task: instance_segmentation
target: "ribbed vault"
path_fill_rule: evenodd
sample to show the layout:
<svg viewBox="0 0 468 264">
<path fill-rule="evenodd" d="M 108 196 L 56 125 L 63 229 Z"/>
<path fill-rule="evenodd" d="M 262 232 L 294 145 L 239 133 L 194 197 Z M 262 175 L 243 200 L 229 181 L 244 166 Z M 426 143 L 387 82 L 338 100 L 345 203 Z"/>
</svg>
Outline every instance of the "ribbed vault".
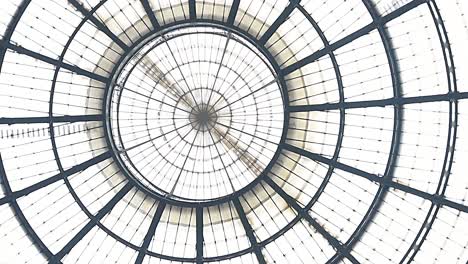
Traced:
<svg viewBox="0 0 468 264">
<path fill-rule="evenodd" d="M 430 0 L 254 0 L 2 0 L 0 7 L 0 237 L 0 262 L 13 263 L 434 263 L 466 263 L 468 259 L 468 139 L 463 130 L 468 127 L 467 1 Z"/>
</svg>

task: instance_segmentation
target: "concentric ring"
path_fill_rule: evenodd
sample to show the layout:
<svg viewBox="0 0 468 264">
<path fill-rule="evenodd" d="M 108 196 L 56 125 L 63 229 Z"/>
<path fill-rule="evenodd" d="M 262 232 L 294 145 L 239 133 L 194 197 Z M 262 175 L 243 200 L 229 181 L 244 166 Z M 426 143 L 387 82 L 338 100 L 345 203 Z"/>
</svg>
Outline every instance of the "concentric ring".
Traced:
<svg viewBox="0 0 468 264">
<path fill-rule="evenodd" d="M 9 262 L 89 263 L 158 263 L 165 262 L 202 263 L 219 262 L 246 263 L 466 263 L 468 219 L 465 136 L 467 100 L 464 53 L 466 30 L 466 1 L 402 0 L 293 1 L 207 0 L 162 1 L 4 0 L 0 6 L 1 65 L 0 82 L 0 249 Z"/>
<path fill-rule="evenodd" d="M 111 99 L 108 106 L 111 140 L 116 147 L 117 157 L 127 169 L 130 178 L 154 194 L 168 198 L 195 202 L 211 200 L 231 195 L 254 181 L 270 163 L 278 148 L 284 128 L 284 100 L 280 83 L 273 67 L 258 49 L 234 31 L 206 25 L 194 26 L 169 29 L 137 48 L 123 66 L 108 94 Z"/>
</svg>

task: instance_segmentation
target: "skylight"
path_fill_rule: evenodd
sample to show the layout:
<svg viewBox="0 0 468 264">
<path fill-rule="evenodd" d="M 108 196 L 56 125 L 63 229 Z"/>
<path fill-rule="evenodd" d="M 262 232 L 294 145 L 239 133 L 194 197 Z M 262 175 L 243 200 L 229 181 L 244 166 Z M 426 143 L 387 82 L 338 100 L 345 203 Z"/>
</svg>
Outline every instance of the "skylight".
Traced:
<svg viewBox="0 0 468 264">
<path fill-rule="evenodd" d="M 0 263 L 356 263 L 466 263 L 468 259 L 468 139 L 463 129 L 468 127 L 468 2 L 463 0 L 262 0 L 101 0 L 2 0 L 0 6 L 0 250 Z"/>
</svg>

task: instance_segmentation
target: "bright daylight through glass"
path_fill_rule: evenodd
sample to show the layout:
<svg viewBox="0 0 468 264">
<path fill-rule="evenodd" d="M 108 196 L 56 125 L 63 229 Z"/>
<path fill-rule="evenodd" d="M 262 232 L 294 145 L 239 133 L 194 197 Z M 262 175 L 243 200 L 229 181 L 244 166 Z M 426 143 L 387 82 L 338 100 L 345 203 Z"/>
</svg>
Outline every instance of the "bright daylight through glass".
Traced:
<svg viewBox="0 0 468 264">
<path fill-rule="evenodd" d="M 375 263 L 467 264 L 468 258 L 468 0 L 0 0 L 0 263 L 186 263 L 253 264 L 316 263 L 339 264 Z"/>
</svg>

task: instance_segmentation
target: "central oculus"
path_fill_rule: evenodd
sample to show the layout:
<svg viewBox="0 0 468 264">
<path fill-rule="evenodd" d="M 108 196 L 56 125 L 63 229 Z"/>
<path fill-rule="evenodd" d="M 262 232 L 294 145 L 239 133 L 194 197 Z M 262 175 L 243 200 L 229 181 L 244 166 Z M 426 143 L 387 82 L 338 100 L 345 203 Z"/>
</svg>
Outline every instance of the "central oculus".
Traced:
<svg viewBox="0 0 468 264">
<path fill-rule="evenodd" d="M 211 129 L 216 125 L 217 120 L 217 116 L 216 109 L 210 106 L 196 105 L 191 111 L 189 118 L 189 120 L 194 129 L 196 129 L 199 131 L 206 132 Z"/>
</svg>

